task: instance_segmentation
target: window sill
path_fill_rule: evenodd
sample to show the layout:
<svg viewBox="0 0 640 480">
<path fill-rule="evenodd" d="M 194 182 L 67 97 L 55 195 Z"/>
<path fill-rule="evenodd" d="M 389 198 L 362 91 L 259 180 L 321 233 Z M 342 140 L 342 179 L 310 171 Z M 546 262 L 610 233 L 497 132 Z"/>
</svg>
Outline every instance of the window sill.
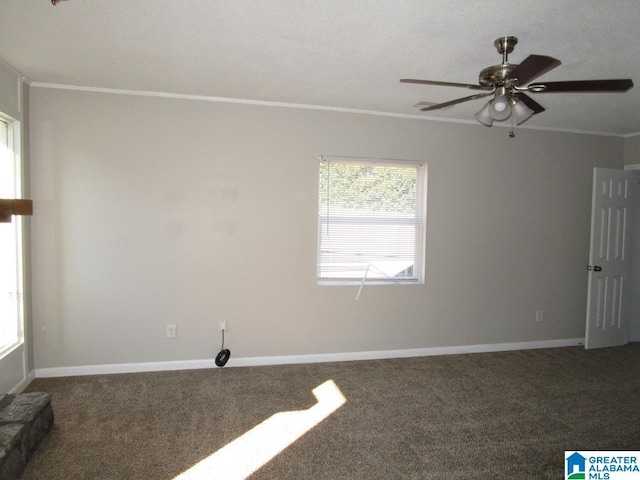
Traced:
<svg viewBox="0 0 640 480">
<path fill-rule="evenodd" d="M 0 360 L 1 360 L 8 356 L 24 344 L 24 341 L 20 340 L 19 340 L 14 343 L 8 344 L 7 345 L 0 348 Z"/>
<path fill-rule="evenodd" d="M 364 284 L 366 287 L 373 286 L 379 286 L 400 285 L 404 286 L 409 285 L 423 285 L 425 281 L 415 280 L 387 280 L 375 281 L 367 280 Z M 362 279 L 357 280 L 353 280 L 317 280 L 317 286 L 358 286 L 362 285 Z"/>
</svg>

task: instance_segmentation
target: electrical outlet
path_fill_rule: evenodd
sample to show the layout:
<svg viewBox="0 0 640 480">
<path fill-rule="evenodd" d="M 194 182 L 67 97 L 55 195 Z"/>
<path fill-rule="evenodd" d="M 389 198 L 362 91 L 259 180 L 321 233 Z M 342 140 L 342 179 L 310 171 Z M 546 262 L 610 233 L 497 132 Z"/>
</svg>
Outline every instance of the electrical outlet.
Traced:
<svg viewBox="0 0 640 480">
<path fill-rule="evenodd" d="M 538 324 L 539 323 L 543 321 L 543 317 L 544 313 L 543 310 L 538 310 L 537 312 L 536 310 L 536 315 L 535 320 Z"/>
<path fill-rule="evenodd" d="M 220 330 L 226 330 L 226 320 L 220 320 L 219 325 Z"/>
<path fill-rule="evenodd" d="M 166 329 L 166 338 L 173 339 L 177 338 L 177 326 L 174 324 L 167 324 Z"/>
</svg>

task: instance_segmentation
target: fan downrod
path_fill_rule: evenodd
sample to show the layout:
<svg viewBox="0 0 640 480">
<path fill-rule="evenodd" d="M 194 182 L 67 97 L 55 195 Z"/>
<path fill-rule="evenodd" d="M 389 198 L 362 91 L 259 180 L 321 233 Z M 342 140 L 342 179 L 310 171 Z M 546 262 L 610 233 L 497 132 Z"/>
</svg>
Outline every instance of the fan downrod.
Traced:
<svg viewBox="0 0 640 480">
<path fill-rule="evenodd" d="M 505 84 L 510 77 L 510 74 L 518 65 L 508 63 L 508 56 L 513 50 L 518 41 L 517 37 L 513 36 L 504 36 L 494 40 L 494 45 L 503 58 L 501 64 L 488 67 L 482 70 L 479 75 L 479 84 L 488 87 L 494 87 Z"/>
</svg>

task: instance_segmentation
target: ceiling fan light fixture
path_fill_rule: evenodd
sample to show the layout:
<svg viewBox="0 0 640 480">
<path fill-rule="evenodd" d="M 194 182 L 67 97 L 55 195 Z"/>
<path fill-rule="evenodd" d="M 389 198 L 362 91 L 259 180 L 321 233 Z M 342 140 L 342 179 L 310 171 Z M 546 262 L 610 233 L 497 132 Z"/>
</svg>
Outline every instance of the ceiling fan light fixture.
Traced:
<svg viewBox="0 0 640 480">
<path fill-rule="evenodd" d="M 491 107 L 491 102 L 485 104 L 482 109 L 475 114 L 475 119 L 482 124 L 488 127 L 492 127 L 493 119 L 490 111 Z"/>
<path fill-rule="evenodd" d="M 513 100 L 511 107 L 512 115 L 512 119 L 516 125 L 520 125 L 530 118 L 535 112 L 535 111 L 528 107 L 523 101 Z"/>
</svg>

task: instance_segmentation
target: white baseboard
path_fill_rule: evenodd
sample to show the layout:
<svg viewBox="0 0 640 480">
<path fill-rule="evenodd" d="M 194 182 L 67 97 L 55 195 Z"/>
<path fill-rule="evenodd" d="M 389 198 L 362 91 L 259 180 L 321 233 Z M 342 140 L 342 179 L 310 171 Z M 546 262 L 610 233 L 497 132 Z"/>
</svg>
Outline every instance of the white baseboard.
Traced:
<svg viewBox="0 0 640 480">
<path fill-rule="evenodd" d="M 412 349 L 357 352 L 318 354 L 233 358 L 229 358 L 228 367 L 267 366 L 274 365 L 319 363 L 416 357 L 459 354 L 482 353 L 521 350 L 566 347 L 584 345 L 584 338 L 541 341 L 458 346 L 448 347 L 432 347 Z M 217 368 L 213 359 L 194 360 L 115 364 L 44 368 L 35 370 L 35 378 L 41 378 L 128 373 Z"/>
<path fill-rule="evenodd" d="M 36 377 L 36 373 L 32 370 L 27 374 L 25 378 L 13 387 L 8 393 L 13 394 L 19 394 L 23 392 L 27 387 Z"/>
<path fill-rule="evenodd" d="M 44 378 L 74 376 L 111 374 L 130 373 L 195 369 L 218 368 L 213 359 L 206 359 L 204 360 L 195 360 L 173 361 L 154 362 L 115 364 L 92 365 L 65 367 L 59 367 L 36 369 L 36 378 Z"/>
</svg>

